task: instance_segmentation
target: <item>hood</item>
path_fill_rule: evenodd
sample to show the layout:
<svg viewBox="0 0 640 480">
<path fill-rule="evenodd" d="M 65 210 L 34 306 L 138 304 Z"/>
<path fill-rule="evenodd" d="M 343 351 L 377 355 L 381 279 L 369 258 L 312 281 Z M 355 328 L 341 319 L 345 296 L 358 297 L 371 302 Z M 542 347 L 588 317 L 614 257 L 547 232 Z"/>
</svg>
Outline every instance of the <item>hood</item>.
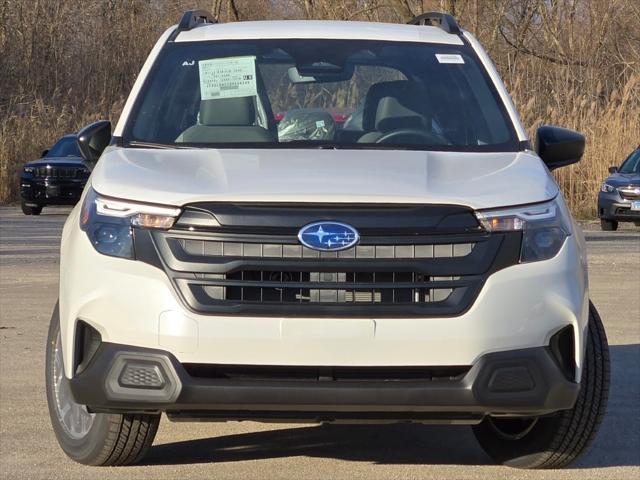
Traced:
<svg viewBox="0 0 640 480">
<path fill-rule="evenodd" d="M 539 158 L 530 152 L 478 153 L 372 150 L 246 149 L 159 149 L 109 148 L 103 155 L 92 173 L 91 182 L 94 189 L 103 195 L 143 202 L 180 206 L 193 202 L 210 201 L 232 202 L 393 203 L 401 204 L 424 203 L 465 205 L 477 209 L 533 203 L 553 198 L 558 192 L 557 185 Z"/>
<path fill-rule="evenodd" d="M 623 186 L 636 185 L 640 185 L 640 173 L 617 173 L 609 176 L 604 182 L 615 187 Z"/>
<path fill-rule="evenodd" d="M 46 157 L 41 159 L 32 161 L 26 163 L 25 166 L 30 166 L 34 167 L 50 165 L 55 166 L 72 166 L 83 167 L 84 165 L 80 157 Z"/>
</svg>

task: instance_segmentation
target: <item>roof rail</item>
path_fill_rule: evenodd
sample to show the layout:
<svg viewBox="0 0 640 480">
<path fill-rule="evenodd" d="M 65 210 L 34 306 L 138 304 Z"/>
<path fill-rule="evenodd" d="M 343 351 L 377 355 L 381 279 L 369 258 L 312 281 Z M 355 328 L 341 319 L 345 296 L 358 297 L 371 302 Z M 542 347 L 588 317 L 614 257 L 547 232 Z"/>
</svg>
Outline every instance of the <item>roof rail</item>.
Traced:
<svg viewBox="0 0 640 480">
<path fill-rule="evenodd" d="M 440 12 L 427 12 L 415 17 L 408 22 L 407 23 L 411 25 L 434 26 L 438 27 L 450 34 L 461 35 L 461 29 L 453 16 L 449 14 Z"/>
<path fill-rule="evenodd" d="M 188 31 L 194 28 L 200 24 L 211 24 L 218 23 L 217 21 L 210 12 L 203 10 L 189 10 L 184 13 L 178 25 L 177 30 L 178 32 L 183 31 Z"/>
</svg>

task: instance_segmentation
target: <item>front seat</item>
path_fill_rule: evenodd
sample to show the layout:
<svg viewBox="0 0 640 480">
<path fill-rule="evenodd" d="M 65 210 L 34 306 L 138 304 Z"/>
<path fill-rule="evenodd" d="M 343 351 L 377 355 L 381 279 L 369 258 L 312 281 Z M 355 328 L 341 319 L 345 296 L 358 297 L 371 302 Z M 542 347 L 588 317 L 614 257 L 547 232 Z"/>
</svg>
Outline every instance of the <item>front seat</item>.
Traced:
<svg viewBox="0 0 640 480">
<path fill-rule="evenodd" d="M 275 136 L 270 131 L 255 124 L 256 120 L 255 101 L 253 96 L 242 97 L 202 100 L 200 104 L 200 109 L 197 124 L 190 127 L 177 138 L 176 142 L 181 143 L 235 143 L 258 142 L 276 142 Z"/>
<path fill-rule="evenodd" d="M 394 131 L 406 129 L 417 130 L 427 132 L 431 131 L 432 112 L 429 103 L 428 93 L 423 84 L 407 80 L 400 80 L 378 83 L 370 86 L 365 98 L 362 123 L 365 134 L 359 138 L 358 143 L 374 143 L 386 134 Z"/>
</svg>

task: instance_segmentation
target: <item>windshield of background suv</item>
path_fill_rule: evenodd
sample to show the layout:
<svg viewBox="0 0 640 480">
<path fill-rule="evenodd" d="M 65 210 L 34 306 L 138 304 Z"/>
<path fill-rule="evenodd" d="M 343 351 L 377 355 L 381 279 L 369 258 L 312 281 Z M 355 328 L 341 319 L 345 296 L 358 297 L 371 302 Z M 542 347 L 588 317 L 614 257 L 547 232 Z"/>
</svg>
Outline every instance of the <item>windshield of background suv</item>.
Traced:
<svg viewBox="0 0 640 480">
<path fill-rule="evenodd" d="M 640 149 L 638 149 L 630 155 L 621 166 L 618 173 L 633 174 L 640 174 Z"/>
<path fill-rule="evenodd" d="M 46 155 L 46 157 L 66 157 L 75 156 L 80 157 L 80 152 L 78 148 L 76 139 L 70 137 L 68 138 L 62 138 L 50 149 Z"/>
<path fill-rule="evenodd" d="M 170 146 L 216 146 L 228 148 L 264 147 L 375 148 L 403 147 L 431 150 L 482 151 L 518 151 L 518 141 L 504 106 L 473 51 L 469 47 L 433 44 L 348 40 L 258 40 L 170 43 L 156 62 L 135 104 L 124 133 L 125 144 L 158 144 Z"/>
</svg>

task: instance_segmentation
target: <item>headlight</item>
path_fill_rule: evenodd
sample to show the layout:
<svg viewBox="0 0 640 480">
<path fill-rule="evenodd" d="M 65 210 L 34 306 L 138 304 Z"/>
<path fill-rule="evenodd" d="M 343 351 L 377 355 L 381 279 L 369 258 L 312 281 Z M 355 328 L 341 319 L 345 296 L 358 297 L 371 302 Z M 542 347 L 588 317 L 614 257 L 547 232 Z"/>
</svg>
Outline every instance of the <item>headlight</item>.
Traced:
<svg viewBox="0 0 640 480">
<path fill-rule="evenodd" d="M 25 166 L 23 169 L 24 173 L 34 174 L 35 167 Z"/>
<path fill-rule="evenodd" d="M 98 195 L 93 189 L 89 188 L 83 203 L 80 220 L 80 228 L 86 232 L 89 239 L 96 250 L 100 253 L 107 255 L 132 259 L 134 258 L 134 249 L 132 233 L 132 227 L 166 229 L 171 227 L 181 210 L 177 208 L 143 204 L 107 198 Z"/>
<path fill-rule="evenodd" d="M 615 191 L 616 189 L 615 187 L 606 183 L 603 183 L 600 190 L 605 193 L 611 193 Z"/>
<path fill-rule="evenodd" d="M 544 260 L 554 257 L 559 251 L 565 240 L 571 233 L 570 215 L 562 199 L 559 195 L 552 201 L 528 206 L 497 210 L 476 212 L 477 217 L 483 227 L 489 231 L 522 231 L 522 241 L 520 261 L 522 263 Z"/>
</svg>

